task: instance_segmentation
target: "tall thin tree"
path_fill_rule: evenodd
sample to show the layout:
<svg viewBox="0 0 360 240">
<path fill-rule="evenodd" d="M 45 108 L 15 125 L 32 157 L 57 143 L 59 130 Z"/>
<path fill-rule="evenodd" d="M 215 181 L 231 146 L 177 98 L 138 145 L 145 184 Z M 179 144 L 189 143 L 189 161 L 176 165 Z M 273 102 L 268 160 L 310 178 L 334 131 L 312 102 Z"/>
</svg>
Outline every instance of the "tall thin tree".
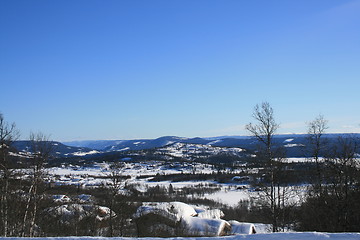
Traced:
<svg viewBox="0 0 360 240">
<path fill-rule="evenodd" d="M 10 160 L 9 155 L 11 146 L 14 141 L 19 137 L 19 133 L 14 122 L 10 124 L 6 122 L 2 114 L 0 112 L 0 169 L 1 179 L 0 196 L 1 194 L 0 201 L 0 206 L 1 226 L 0 235 L 4 236 L 8 236 L 9 230 L 9 203 L 8 205 L 9 197 L 9 181 L 12 174 L 12 170 L 10 164 Z"/>
<path fill-rule="evenodd" d="M 310 155 L 310 159 L 315 162 L 315 168 L 316 172 L 315 175 L 315 180 L 313 186 L 313 190 L 315 194 L 321 195 L 323 191 L 322 187 L 323 185 L 323 172 L 321 168 L 322 163 L 321 156 L 323 155 L 327 145 L 326 139 L 324 139 L 324 135 L 328 127 L 328 122 L 323 115 L 320 115 L 312 121 L 308 123 L 308 137 L 307 135 L 308 145 L 307 143 L 308 154 Z"/>
<path fill-rule="evenodd" d="M 282 184 L 283 178 L 283 172 L 282 170 L 284 158 L 285 158 L 284 153 L 280 148 L 276 148 L 274 142 L 274 136 L 279 126 L 274 117 L 274 113 L 273 109 L 268 102 L 264 102 L 260 105 L 256 105 L 252 115 L 256 123 L 250 123 L 246 126 L 246 130 L 250 132 L 258 141 L 260 144 L 257 152 L 258 158 L 260 158 L 265 170 L 266 179 L 263 179 L 260 185 L 265 197 L 266 204 L 269 204 L 273 228 L 273 232 L 278 231 L 280 226 L 281 210 L 285 207 L 286 195 L 287 192 Z"/>
<path fill-rule="evenodd" d="M 31 133 L 30 137 L 31 147 L 31 156 L 29 157 L 31 173 L 31 182 L 28 193 L 28 198 L 27 202 L 24 216 L 23 221 L 23 226 L 22 237 L 27 236 L 32 237 L 35 235 L 34 228 L 39 208 L 39 203 L 42 198 L 41 188 L 44 181 L 45 173 L 44 169 L 47 162 L 51 156 L 53 150 L 53 146 L 49 138 L 42 133 L 36 133 L 38 134 Z"/>
<path fill-rule="evenodd" d="M 114 236 L 117 227 L 116 220 L 116 216 L 118 219 L 122 216 L 117 216 L 114 214 L 114 210 L 116 207 L 116 198 L 118 195 L 120 190 L 123 186 L 123 179 L 122 172 L 124 167 L 124 163 L 122 162 L 114 162 L 110 167 L 110 175 L 109 173 L 110 181 L 107 185 L 110 194 L 109 197 L 110 197 L 109 202 L 110 211 L 109 222 L 109 236 L 112 237 Z"/>
</svg>

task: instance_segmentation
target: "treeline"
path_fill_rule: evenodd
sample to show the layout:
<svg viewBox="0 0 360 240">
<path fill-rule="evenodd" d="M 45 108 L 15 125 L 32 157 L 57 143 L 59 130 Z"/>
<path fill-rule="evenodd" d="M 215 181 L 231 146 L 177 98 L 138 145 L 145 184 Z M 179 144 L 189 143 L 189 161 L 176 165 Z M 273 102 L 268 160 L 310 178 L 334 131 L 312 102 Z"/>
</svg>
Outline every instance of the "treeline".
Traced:
<svg viewBox="0 0 360 240">
<path fill-rule="evenodd" d="M 246 128 L 258 142 L 258 146 L 256 154 L 257 161 L 262 168 L 260 176 L 252 183 L 262 191 L 257 205 L 263 212 L 267 222 L 272 224 L 274 232 L 291 228 L 306 231 L 326 231 L 330 232 L 355 231 L 360 231 L 360 205 L 359 201 L 360 191 L 359 150 L 359 140 L 350 135 L 340 136 L 337 140 L 331 142 L 324 138 L 324 134 L 328 128 L 327 121 L 321 114 L 314 120 L 308 123 L 308 132 L 307 143 L 304 149 L 304 156 L 308 156 L 311 167 L 307 168 L 308 173 L 302 172 L 307 175 L 308 188 L 305 201 L 300 204 L 293 202 L 292 184 L 289 180 L 289 164 L 286 158 L 286 149 L 282 146 L 275 144 L 274 137 L 280 125 L 276 122 L 273 110 L 269 103 L 265 102 L 256 106 L 253 113 L 254 123 L 247 124 Z"/>
<path fill-rule="evenodd" d="M 299 216 L 299 230 L 306 230 L 327 231 L 342 232 L 347 232 L 360 231 L 360 177 L 358 152 L 359 148 L 356 139 L 339 137 L 337 145 L 329 146 L 326 141 L 320 139 L 316 139 L 316 146 L 319 146 L 319 150 L 325 151 L 324 157 L 321 161 L 315 157 L 316 167 L 314 171 L 312 182 L 312 186 L 309 190 L 306 202 L 302 204 Z"/>
</svg>

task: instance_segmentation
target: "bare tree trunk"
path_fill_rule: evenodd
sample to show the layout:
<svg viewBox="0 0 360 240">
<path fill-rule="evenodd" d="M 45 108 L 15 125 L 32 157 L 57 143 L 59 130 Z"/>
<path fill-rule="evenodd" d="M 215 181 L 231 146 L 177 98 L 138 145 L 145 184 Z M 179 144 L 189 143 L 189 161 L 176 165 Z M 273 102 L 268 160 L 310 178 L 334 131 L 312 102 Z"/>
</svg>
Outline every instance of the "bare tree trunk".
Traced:
<svg viewBox="0 0 360 240">
<path fill-rule="evenodd" d="M 32 192 L 33 190 L 34 184 L 32 184 L 28 192 L 28 198 L 26 206 L 23 221 L 21 236 L 24 237 L 25 237 L 26 228 L 27 218 L 29 213 L 31 200 L 32 196 Z"/>
<path fill-rule="evenodd" d="M 1 200 L 0 205 L 0 214 L 1 218 L 0 220 L 2 224 L 2 226 L 3 226 L 4 226 L 4 220 L 5 222 L 4 213 L 5 215 L 4 210 L 4 203 L 5 199 L 4 188 L 0 189 L 2 190 L 1 195 L 0 202 Z M 0 233 L 2 236 L 6 236 L 4 234 L 4 228 L 5 227 L 2 227 L 1 231 Z"/>
<path fill-rule="evenodd" d="M 9 191 L 8 188 L 9 182 L 8 184 L 8 179 L 9 178 L 5 177 L 4 188 L 4 198 L 3 196 L 4 204 L 3 216 L 4 222 L 3 220 L 4 228 L 4 237 L 7 237 L 8 229 L 8 197 L 7 199 Z"/>
<path fill-rule="evenodd" d="M 40 186 L 43 182 L 44 172 L 44 166 L 50 157 L 53 149 L 53 147 L 51 143 L 45 135 L 41 133 L 37 133 L 36 135 L 32 133 L 30 136 L 31 145 L 32 149 L 32 154 L 31 158 L 32 162 L 32 178 L 33 183 L 31 187 L 32 189 L 32 193 L 33 205 L 31 217 L 29 220 L 29 237 L 34 237 L 35 231 L 36 219 L 39 207 L 39 202 L 41 201 L 41 197 L 39 196 Z M 31 200 L 31 195 L 30 198 Z"/>
<path fill-rule="evenodd" d="M 2 171 L 2 177 L 1 181 L 3 182 L 1 202 L 1 220 L 3 224 L 2 235 L 6 237 L 8 236 L 9 216 L 9 207 L 8 203 L 9 199 L 8 198 L 10 193 L 9 190 L 9 179 L 11 175 L 10 169 L 8 161 L 9 153 L 9 149 L 11 145 L 18 137 L 20 133 L 16 129 L 15 123 L 10 124 L 6 123 L 2 114 L 0 112 L 0 156 L 1 154 L 0 163 L 0 174 Z"/>
<path fill-rule="evenodd" d="M 30 221 L 29 237 L 34 237 L 34 230 L 36 218 L 38 206 L 37 191 L 37 187 L 35 184 L 34 193 L 34 201 L 33 214 L 31 222 Z"/>
<path fill-rule="evenodd" d="M 258 141 L 262 146 L 259 147 L 257 155 L 265 161 L 263 161 L 265 173 L 267 177 L 262 184 L 262 190 L 265 194 L 265 198 L 268 208 L 270 205 L 270 214 L 269 218 L 272 222 L 272 228 L 273 232 L 278 232 L 282 222 L 284 222 L 284 218 L 282 218 L 282 212 L 285 208 L 287 198 L 285 198 L 285 185 L 287 184 L 283 174 L 284 168 L 285 150 L 274 143 L 273 138 L 280 125 L 275 122 L 273 110 L 269 103 L 265 102 L 260 105 L 255 106 L 253 114 L 253 117 L 256 121 L 255 125 L 251 123 L 246 126 L 246 128 Z"/>
<path fill-rule="evenodd" d="M 114 204 L 114 196 L 111 196 L 110 205 L 110 237 L 113 237 L 114 236 L 113 223 L 113 216 L 112 211 Z"/>
<path fill-rule="evenodd" d="M 110 196 L 110 223 L 109 221 L 110 233 L 109 231 L 110 237 L 112 237 L 116 234 L 114 234 L 115 230 L 118 225 L 116 221 L 116 228 L 114 225 L 114 220 L 119 218 L 116 213 L 112 211 L 116 209 L 115 203 L 115 199 L 118 194 L 123 182 L 122 179 L 122 172 L 124 165 L 124 164 L 118 162 L 113 164 L 110 167 L 111 171 L 109 176 L 111 180 L 111 181 L 108 185 L 108 189 L 110 193 L 109 198 Z"/>
</svg>

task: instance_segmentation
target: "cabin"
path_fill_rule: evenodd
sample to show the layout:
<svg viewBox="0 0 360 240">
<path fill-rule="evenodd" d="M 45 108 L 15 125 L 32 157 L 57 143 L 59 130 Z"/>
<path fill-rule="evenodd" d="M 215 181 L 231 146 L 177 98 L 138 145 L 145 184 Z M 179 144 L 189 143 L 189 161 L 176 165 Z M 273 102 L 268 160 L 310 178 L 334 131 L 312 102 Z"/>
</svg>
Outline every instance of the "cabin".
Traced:
<svg viewBox="0 0 360 240">
<path fill-rule="evenodd" d="M 204 209 L 199 207 L 195 207 L 181 202 L 152 202 L 150 203 L 143 203 L 143 205 L 139 207 L 133 218 L 136 223 L 139 235 L 143 237 L 148 236 L 158 236 L 162 237 L 179 236 L 224 236 L 234 234 L 252 234 L 256 232 L 254 224 L 242 223 L 235 221 L 226 221 L 221 219 L 224 215 L 222 211 L 218 209 Z"/>
</svg>

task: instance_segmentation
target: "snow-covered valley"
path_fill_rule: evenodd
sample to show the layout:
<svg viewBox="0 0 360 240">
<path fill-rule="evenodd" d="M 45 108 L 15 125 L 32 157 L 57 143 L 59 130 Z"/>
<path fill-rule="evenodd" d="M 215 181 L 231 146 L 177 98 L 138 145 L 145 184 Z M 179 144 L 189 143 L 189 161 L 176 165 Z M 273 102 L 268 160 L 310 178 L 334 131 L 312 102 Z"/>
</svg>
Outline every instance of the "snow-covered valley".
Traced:
<svg viewBox="0 0 360 240">
<path fill-rule="evenodd" d="M 34 158 L 26 142 L 19 143 L 22 148 L 17 152 L 11 152 L 11 156 L 18 160 L 19 168 L 12 170 L 21 190 L 13 191 L 14 198 L 20 197 L 20 201 L 27 209 L 31 208 L 32 194 L 31 182 L 37 175 L 41 177 L 44 184 L 41 191 L 42 211 L 37 213 L 45 222 L 39 220 L 39 230 L 51 236 L 109 236 L 151 236 L 155 237 L 184 236 L 227 236 L 231 239 L 233 234 L 241 234 L 233 239 L 248 238 L 243 233 L 269 234 L 264 236 L 276 236 L 270 234 L 273 229 L 269 215 L 272 211 L 269 200 L 269 196 L 279 199 L 280 208 L 298 214 L 310 193 L 312 173 L 316 162 L 309 157 L 296 155 L 296 151 L 291 152 L 290 157 L 279 159 L 281 172 L 276 174 L 283 179 L 273 189 L 269 188 L 269 173 L 266 165 L 258 155 L 250 139 L 241 139 L 248 148 L 240 147 L 237 140 L 231 145 L 228 139 L 199 139 L 169 138 L 165 137 L 151 141 L 122 141 L 112 142 L 117 145 L 103 147 L 108 150 L 74 146 L 68 147 L 55 142 L 50 142 L 54 146 L 60 147 L 56 152 L 57 157 L 50 160 L 39 170 L 35 167 L 26 167 L 26 161 L 32 162 Z M 295 237 L 291 233 L 300 229 L 295 216 L 284 213 L 282 223 L 275 228 L 286 233 L 282 236 Z M 302 141 L 287 137 L 277 139 L 284 149 L 299 149 L 303 147 Z M 188 209 L 193 209 L 191 214 L 173 214 L 183 212 L 177 208 L 185 204 Z M 303 233 L 302 237 L 323 237 L 324 235 L 307 235 Z M 316 160 L 322 165 L 327 159 L 320 157 Z M 20 209 L 19 214 L 28 214 Z M 332 238 L 340 235 L 325 235 Z M 156 148 L 146 148 L 157 144 Z M 116 229 L 111 226 L 116 221 Z M 66 229 L 66 234 L 58 227 Z M 227 146 L 219 146 L 225 142 Z"/>
<path fill-rule="evenodd" d="M 213 179 L 209 180 L 171 181 L 172 180 L 162 181 L 153 181 L 154 177 L 159 176 L 182 176 L 186 174 L 194 175 L 199 174 L 216 174 L 216 170 L 213 165 L 205 164 L 194 162 L 174 162 L 170 164 L 165 164 L 161 161 L 151 161 L 147 162 L 126 162 L 118 173 L 127 177 L 123 184 L 136 186 L 136 189 L 143 193 L 147 188 L 159 186 L 168 189 L 170 185 L 176 190 L 180 191 L 184 188 L 190 188 L 194 189 L 206 187 L 215 189 L 210 193 L 205 193 L 195 197 L 201 198 L 210 199 L 224 205 L 235 206 L 241 201 L 249 201 L 258 197 L 261 192 L 257 191 L 250 185 L 247 177 L 236 176 L 230 179 L 226 182 L 219 183 Z M 70 185 L 85 188 L 92 188 L 111 184 L 111 163 L 97 163 L 86 166 L 74 165 L 70 165 L 58 167 L 52 167 L 47 169 L 48 177 L 48 181 L 57 186 Z M 303 196 L 306 186 L 294 186 L 292 190 L 294 201 L 300 201 Z M 234 175 L 238 174 L 243 175 L 242 169 L 227 169 L 226 171 Z M 298 161 L 306 159 L 295 159 Z"/>
</svg>

